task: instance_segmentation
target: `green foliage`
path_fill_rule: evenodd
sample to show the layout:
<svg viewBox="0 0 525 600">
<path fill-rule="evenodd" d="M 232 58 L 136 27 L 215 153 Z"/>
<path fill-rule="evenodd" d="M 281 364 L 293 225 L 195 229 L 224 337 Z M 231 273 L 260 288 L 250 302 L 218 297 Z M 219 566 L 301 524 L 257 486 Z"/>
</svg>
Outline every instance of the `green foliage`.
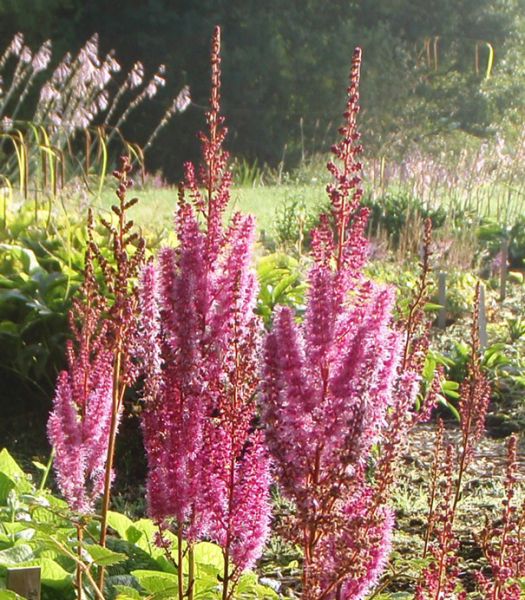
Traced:
<svg viewBox="0 0 525 600">
<path fill-rule="evenodd" d="M 490 256 L 495 257 L 501 250 L 503 241 L 507 239 L 508 245 L 510 265 L 514 268 L 521 268 L 525 266 L 525 216 L 521 215 L 512 223 L 507 225 L 496 220 L 488 218 L 484 219 L 478 230 L 478 237 L 480 241 L 487 249 Z"/>
<path fill-rule="evenodd" d="M 273 229 L 273 241 L 277 249 L 300 257 L 308 248 L 311 241 L 311 232 L 317 225 L 319 221 L 319 214 L 323 212 L 324 206 L 309 207 L 300 193 L 287 193 L 284 199 L 275 207 Z"/>
<path fill-rule="evenodd" d="M 150 519 L 143 519 L 133 522 L 126 516 L 115 512 L 110 513 L 109 524 L 112 533 L 105 548 L 94 542 L 98 537 L 98 520 L 94 517 L 81 517 L 70 512 L 64 502 L 45 489 L 39 491 L 31 478 L 25 474 L 5 449 L 0 452 L 0 587 L 5 587 L 6 570 L 11 567 L 41 566 L 42 596 L 44 600 L 69 600 L 75 597 L 74 586 L 76 568 L 79 563 L 94 577 L 99 566 L 105 566 L 107 574 L 105 593 L 106 598 L 135 600 L 146 597 L 150 600 L 167 600 L 176 596 L 177 582 L 177 539 L 169 531 L 162 534 L 167 545 L 164 549 L 155 544 L 159 529 Z M 222 550 L 208 541 L 195 544 L 195 599 L 220 600 L 220 580 L 224 567 Z M 239 579 L 234 598 L 266 599 L 270 600 L 279 597 L 271 589 L 260 584 L 255 574 L 248 572 Z M 81 557 L 78 557 L 77 529 L 80 525 L 85 531 Z M 93 588 L 84 576 L 84 593 L 86 599 L 94 598 Z M 185 551 L 183 569 L 186 577 L 188 570 L 188 557 Z"/>
<path fill-rule="evenodd" d="M 366 197 L 362 204 L 370 209 L 369 229 L 375 236 L 385 231 L 394 248 L 399 247 L 400 237 L 408 222 L 415 219 L 421 223 L 425 218 L 431 218 L 433 230 L 440 228 L 445 222 L 447 212 L 442 206 L 435 208 L 427 206 L 418 198 L 405 191 L 390 191 L 376 198 Z"/>
<path fill-rule="evenodd" d="M 261 315 L 267 327 L 271 324 L 273 313 L 278 304 L 295 308 L 298 315 L 303 314 L 305 307 L 305 298 L 306 286 L 302 279 L 299 261 L 285 254 L 276 253 L 264 257 L 259 260 L 257 267 L 257 273 L 260 287 L 257 305 L 257 314 Z"/>
<path fill-rule="evenodd" d="M 42 402 L 51 395 L 57 373 L 62 364 L 67 333 L 67 313 L 71 297 L 79 283 L 83 267 L 85 236 L 83 227 L 71 224 L 68 220 L 57 221 L 53 227 L 38 226 L 31 223 L 27 214 L 22 212 L 16 221 L 0 233 L 0 344 L 6 351 L 0 366 L 0 385 L 3 410 L 8 412 L 15 394 L 24 398 L 35 396 Z"/>
</svg>

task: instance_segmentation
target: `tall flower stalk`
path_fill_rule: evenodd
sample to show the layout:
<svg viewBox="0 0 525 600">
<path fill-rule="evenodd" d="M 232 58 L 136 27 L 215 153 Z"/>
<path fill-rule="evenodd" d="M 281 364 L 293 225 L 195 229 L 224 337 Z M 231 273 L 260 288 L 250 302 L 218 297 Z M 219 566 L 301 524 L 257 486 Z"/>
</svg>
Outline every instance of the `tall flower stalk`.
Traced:
<svg viewBox="0 0 525 600">
<path fill-rule="evenodd" d="M 487 524 L 477 540 L 490 567 L 491 577 L 483 573 L 477 573 L 477 580 L 479 589 L 488 600 L 519 600 L 522 596 L 519 580 L 525 577 L 525 501 L 518 505 L 515 498 L 520 484 L 518 477 L 517 442 L 517 436 L 513 435 L 509 438 L 507 452 L 507 467 L 505 483 L 505 495 L 502 501 L 502 511 L 501 518 L 498 523 Z"/>
<path fill-rule="evenodd" d="M 111 208 L 117 219 L 116 225 L 102 218 L 101 223 L 108 233 L 111 261 L 95 241 L 93 219 L 90 212 L 88 220 L 89 234 L 84 281 L 70 313 L 70 326 L 72 337 L 67 350 L 68 368 L 59 375 L 55 392 L 54 405 L 48 424 L 49 439 L 55 450 L 55 469 L 59 486 L 72 509 L 84 514 L 92 511 L 96 500 L 102 495 L 100 545 L 106 545 L 107 521 L 110 502 L 116 439 L 126 389 L 134 382 L 137 372 L 132 356 L 136 338 L 136 324 L 138 301 L 135 282 L 144 259 L 144 240 L 133 230 L 133 222 L 127 219 L 126 212 L 138 199 L 126 200 L 126 192 L 131 184 L 128 175 L 131 169 L 129 158 L 123 157 L 121 168 L 114 173 L 119 183 L 117 194 L 119 202 Z M 98 587 L 103 590 L 104 569 L 100 568 Z M 101 281 L 94 275 L 97 263 L 102 273 Z"/>
<path fill-rule="evenodd" d="M 59 373 L 53 403 L 53 409 L 48 422 L 48 434 L 55 451 L 54 466 L 58 485 L 72 510 L 84 514 L 93 510 L 95 501 L 102 495 L 104 488 L 104 477 L 108 436 L 111 418 L 112 376 L 112 356 L 107 343 L 108 323 L 106 302 L 98 293 L 98 286 L 95 276 L 93 251 L 90 243 L 86 253 L 84 281 L 69 313 L 69 321 L 73 339 L 67 343 L 67 369 Z M 93 222 L 89 220 L 89 236 L 91 241 Z"/>
<path fill-rule="evenodd" d="M 423 556 L 431 555 L 431 562 L 423 571 L 416 592 L 416 600 L 444 600 L 453 598 L 458 584 L 459 569 L 457 551 L 459 546 L 455 532 L 455 522 L 464 482 L 465 476 L 475 454 L 476 447 L 484 432 L 486 414 L 490 398 L 490 388 L 481 368 L 479 334 L 479 285 L 478 283 L 471 332 L 471 355 L 467 377 L 461 386 L 459 406 L 461 440 L 457 452 L 449 442 L 445 442 L 443 425 L 439 424 L 431 479 L 429 513 Z M 444 491 L 440 489 L 440 482 L 444 483 Z"/>
<path fill-rule="evenodd" d="M 216 28 L 213 36 L 211 58 L 212 81 L 207 134 L 201 133 L 202 165 L 197 169 L 191 164 L 185 164 L 185 178 L 180 187 L 175 223 L 179 246 L 162 250 L 157 266 L 151 264 L 143 271 L 140 297 L 143 316 L 141 349 L 145 375 L 144 439 L 149 462 L 148 501 L 150 514 L 164 527 L 170 527 L 178 537 L 178 596 L 193 597 L 194 585 L 191 574 L 192 549 L 195 542 L 205 537 L 218 543 L 224 552 L 224 570 L 222 580 L 222 599 L 231 598 L 239 575 L 260 555 L 268 531 L 269 517 L 269 468 L 262 434 L 254 425 L 261 323 L 254 313 L 257 289 L 256 279 L 250 263 L 254 231 L 254 219 L 236 214 L 227 228 L 223 225 L 224 213 L 230 198 L 231 173 L 227 165 L 228 155 L 222 148 L 226 133 L 220 110 L 220 29 Z M 185 581 L 182 561 L 190 558 L 190 576 Z"/>
<path fill-rule="evenodd" d="M 110 505 L 113 466 L 119 421 L 122 413 L 125 392 L 134 382 L 138 373 L 133 357 L 137 338 L 138 295 L 136 281 L 144 260 L 145 242 L 138 232 L 133 231 L 133 221 L 127 219 L 127 212 L 138 200 L 137 198 L 127 199 L 127 190 L 133 185 L 129 175 L 132 168 L 129 156 L 123 156 L 121 160 L 121 167 L 112 173 L 118 182 L 117 194 L 118 204 L 112 206 L 112 210 L 116 217 L 116 225 L 102 218 L 101 222 L 108 233 L 112 256 L 112 262 L 108 261 L 99 247 L 92 240 L 91 247 L 102 269 L 104 282 L 104 292 L 109 297 L 108 318 L 109 322 L 107 344 L 112 356 L 112 385 L 111 418 L 108 436 L 104 480 L 104 491 L 101 516 L 100 544 L 105 547 L 107 534 L 107 522 Z M 102 566 L 99 575 L 99 587 L 103 590 L 104 570 Z"/>
<path fill-rule="evenodd" d="M 356 125 L 359 106 L 360 49 L 356 49 L 353 58 L 344 124 L 340 129 L 341 141 L 332 148 L 336 159 L 327 165 L 335 180 L 327 189 L 332 207 L 331 214 L 322 216 L 320 225 L 313 235 L 313 266 L 310 271 L 307 309 L 304 324 L 298 325 L 290 308 L 281 308 L 276 316 L 273 329 L 266 339 L 262 406 L 268 441 L 280 483 L 286 496 L 295 501 L 296 513 L 288 532 L 290 538 L 302 547 L 304 554 L 302 592 L 305 599 L 362 598 L 378 579 L 386 562 L 390 549 L 393 515 L 383 499 L 378 502 L 376 486 L 367 476 L 372 446 L 381 439 L 393 398 L 401 356 L 402 338 L 392 324 L 393 291 L 365 279 L 362 269 L 367 257 L 367 244 L 364 233 L 368 212 L 359 206 L 362 195 L 359 134 Z M 411 385 L 409 396 L 413 400 L 415 387 Z"/>
</svg>

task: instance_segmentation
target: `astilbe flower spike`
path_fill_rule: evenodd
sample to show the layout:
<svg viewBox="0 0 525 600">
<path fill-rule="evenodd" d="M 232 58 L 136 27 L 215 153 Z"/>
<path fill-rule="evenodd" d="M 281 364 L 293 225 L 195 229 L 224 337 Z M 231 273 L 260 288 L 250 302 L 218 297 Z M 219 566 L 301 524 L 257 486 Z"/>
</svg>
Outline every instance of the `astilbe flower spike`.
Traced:
<svg viewBox="0 0 525 600">
<path fill-rule="evenodd" d="M 79 293 L 74 299 L 69 315 L 70 327 L 73 337 L 67 344 L 67 369 L 59 374 L 53 402 L 53 409 L 48 422 L 48 432 L 50 441 L 55 450 L 54 466 L 60 490 L 73 510 L 82 513 L 90 512 L 94 507 L 94 501 L 103 493 L 105 468 L 111 419 L 113 360 L 106 341 L 109 324 L 106 317 L 105 299 L 98 296 L 98 286 L 95 278 L 93 251 L 89 243 L 86 253 L 84 281 Z M 91 240 L 93 223 L 90 216 L 89 231 Z"/>
<path fill-rule="evenodd" d="M 424 557 L 430 552 L 432 558 L 429 566 L 423 569 L 416 591 L 416 600 L 443 600 L 466 597 L 464 592 L 454 595 L 458 583 L 459 571 L 457 551 L 459 546 L 454 526 L 466 474 L 475 454 L 476 447 L 484 431 L 486 414 L 490 398 L 490 387 L 481 368 L 479 334 L 479 307 L 480 289 L 477 285 L 471 332 L 471 354 L 467 377 L 461 386 L 459 406 L 461 439 L 458 452 L 454 450 L 450 442 L 444 443 L 444 430 L 442 424 L 438 427 L 438 431 L 431 485 L 428 524 L 425 538 Z M 444 482 L 444 490 L 439 485 L 440 480 Z"/>
<path fill-rule="evenodd" d="M 215 28 L 211 56 L 212 78 L 210 109 L 207 115 L 208 133 L 200 135 L 202 147 L 202 166 L 197 169 L 190 163 L 185 165 L 185 178 L 179 189 L 179 201 L 175 219 L 178 247 L 162 249 L 156 265 L 149 265 L 143 273 L 140 296 L 143 316 L 141 336 L 145 379 L 143 430 L 149 465 L 148 490 L 149 513 L 163 526 L 172 528 L 179 537 L 179 552 L 185 539 L 191 551 L 193 543 L 205 537 L 219 543 L 224 553 L 223 599 L 230 598 L 238 575 L 260 556 L 269 527 L 269 463 L 263 435 L 254 423 L 256 412 L 255 394 L 259 383 L 258 361 L 262 325 L 254 313 L 257 289 L 256 279 L 250 264 L 254 232 L 254 219 L 236 214 L 227 228 L 223 226 L 224 213 L 230 198 L 231 172 L 227 165 L 228 155 L 222 147 L 226 132 L 220 112 L 220 29 Z M 183 570 L 179 569 L 179 597 L 192 594 L 192 581 L 188 582 L 184 592 Z"/>
<path fill-rule="evenodd" d="M 314 263 L 308 276 L 309 288 L 305 322 L 299 326 L 290 308 L 281 308 L 276 315 L 273 328 L 265 342 L 264 378 L 262 405 L 268 443 L 274 459 L 277 476 L 286 496 L 295 502 L 296 512 L 286 534 L 303 548 L 304 555 L 302 586 L 303 599 L 362 599 L 379 577 L 389 554 L 393 517 L 384 499 L 393 469 L 384 469 L 385 479 L 379 486 L 367 477 L 372 446 L 383 438 L 387 421 L 396 407 L 412 408 L 419 385 L 417 374 L 405 380 L 405 387 L 399 385 L 403 337 L 392 324 L 393 291 L 366 279 L 362 271 L 367 255 L 367 243 L 364 233 L 368 212 L 359 206 L 362 195 L 359 135 L 355 126 L 359 103 L 360 49 L 356 49 L 353 59 L 344 125 L 340 130 L 342 140 L 332 148 L 336 159 L 327 166 L 336 181 L 327 188 L 332 207 L 331 214 L 322 216 L 319 227 L 313 233 L 312 251 Z M 394 392 L 403 387 L 403 401 L 394 402 Z M 391 461 L 396 444 L 392 440 Z"/>
<path fill-rule="evenodd" d="M 125 194 L 131 185 L 129 177 L 131 166 L 129 157 L 121 157 L 121 167 L 113 173 L 119 184 L 116 192 L 119 202 L 111 208 L 117 219 L 116 225 L 102 218 L 101 222 L 108 234 L 112 260 L 108 259 L 94 239 L 94 226 L 91 212 L 88 218 L 88 242 L 84 282 L 70 312 L 70 324 L 73 340 L 69 342 L 67 351 L 68 369 L 59 375 L 55 393 L 54 408 L 48 423 L 49 438 L 56 451 L 55 468 L 61 490 L 73 509 L 83 512 L 91 510 L 96 499 L 103 494 L 101 515 L 100 544 L 104 546 L 106 541 L 116 439 L 126 390 L 136 379 L 138 371 L 133 358 L 136 350 L 138 298 L 135 282 L 144 260 L 145 241 L 133 228 L 134 222 L 127 219 L 127 210 L 137 202 L 136 198 L 128 200 Z M 104 567 L 99 570 L 99 588 L 103 589 Z M 101 270 L 100 282 L 95 275 L 95 263 Z"/>
<path fill-rule="evenodd" d="M 522 501 L 521 507 L 516 505 L 515 498 L 519 486 L 517 452 L 517 437 L 513 434 L 508 440 L 507 467 L 505 485 L 505 496 L 502 502 L 502 517 L 499 524 L 487 524 L 478 539 L 491 571 L 490 576 L 480 572 L 476 574 L 479 589 L 487 600 L 519 600 L 522 596 L 521 587 L 518 582 L 520 578 L 525 577 L 525 501 Z"/>
</svg>

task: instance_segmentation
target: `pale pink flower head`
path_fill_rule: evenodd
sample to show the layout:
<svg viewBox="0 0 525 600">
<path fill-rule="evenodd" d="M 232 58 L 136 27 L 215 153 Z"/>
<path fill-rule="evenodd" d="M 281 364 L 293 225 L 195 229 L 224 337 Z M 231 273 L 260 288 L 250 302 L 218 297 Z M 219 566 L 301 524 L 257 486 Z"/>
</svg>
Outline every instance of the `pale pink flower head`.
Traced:
<svg viewBox="0 0 525 600">
<path fill-rule="evenodd" d="M 32 62 L 32 66 L 35 73 L 43 71 L 47 68 L 51 59 L 51 41 L 47 39 L 43 44 L 38 51 L 34 56 Z"/>
<path fill-rule="evenodd" d="M 173 102 L 172 109 L 175 112 L 184 112 L 190 105 L 192 101 L 191 99 L 190 88 L 186 84 L 182 89 L 176 97 Z"/>
<path fill-rule="evenodd" d="M 21 32 L 16 33 L 11 42 L 9 47 L 9 51 L 16 56 L 20 55 L 24 46 L 24 37 Z"/>
<path fill-rule="evenodd" d="M 70 362 L 68 371 L 63 371 L 59 376 L 53 402 L 53 409 L 48 422 L 49 439 L 55 450 L 54 466 L 59 488 L 72 510 L 83 514 L 94 510 L 94 502 L 103 492 L 108 439 L 111 417 L 113 364 L 110 352 L 102 352 L 93 360 L 87 363 L 87 358 L 82 352 Z"/>
<path fill-rule="evenodd" d="M 144 76 L 144 68 L 142 62 L 136 62 L 133 66 L 128 76 L 130 88 L 134 89 L 138 87 L 142 84 Z"/>
</svg>

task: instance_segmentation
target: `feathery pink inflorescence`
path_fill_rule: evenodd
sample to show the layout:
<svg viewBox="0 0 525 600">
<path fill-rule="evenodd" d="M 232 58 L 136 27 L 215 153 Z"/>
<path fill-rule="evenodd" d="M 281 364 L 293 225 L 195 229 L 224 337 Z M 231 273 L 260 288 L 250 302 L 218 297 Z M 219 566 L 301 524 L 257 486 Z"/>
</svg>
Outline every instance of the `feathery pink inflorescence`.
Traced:
<svg viewBox="0 0 525 600">
<path fill-rule="evenodd" d="M 106 342 L 108 326 L 105 316 L 105 301 L 98 296 L 93 267 L 93 257 L 91 246 L 87 247 L 85 276 L 82 292 L 73 302 L 73 307 L 70 313 L 70 325 L 74 339 L 68 342 L 67 351 L 68 369 L 59 373 L 53 403 L 53 409 L 48 422 L 48 436 L 55 449 L 54 467 L 59 488 L 73 510 L 84 513 L 93 509 L 94 502 L 103 492 L 111 413 L 113 382 L 113 358 Z"/>
<path fill-rule="evenodd" d="M 264 437 L 254 424 L 256 413 L 255 395 L 259 380 L 258 358 L 260 350 L 261 322 L 255 314 L 257 281 L 250 262 L 255 229 L 254 219 L 236 214 L 227 228 L 223 224 L 224 213 L 230 197 L 231 173 L 227 165 L 228 156 L 222 147 L 226 132 L 220 112 L 220 30 L 216 27 L 212 45 L 212 89 L 207 119 L 209 134 L 201 134 L 203 164 L 198 170 L 190 163 L 185 165 L 185 179 L 180 188 L 175 224 L 179 246 L 162 250 L 156 266 L 149 265 L 142 275 L 141 300 L 144 317 L 142 329 L 146 383 L 145 388 L 144 432 L 149 465 L 148 493 L 150 514 L 158 521 L 172 526 L 190 542 L 206 537 L 222 545 L 227 564 L 226 578 L 235 576 L 259 557 L 269 529 L 269 464 Z"/>
<path fill-rule="evenodd" d="M 378 491 L 366 483 L 366 470 L 369 464 L 372 445 L 383 439 L 389 410 L 400 403 L 395 397 L 402 354 L 402 335 L 393 327 L 392 316 L 394 297 L 392 290 L 366 279 L 362 271 L 368 251 L 365 229 L 368 212 L 359 206 L 362 195 L 359 134 L 356 127 L 359 99 L 360 49 L 356 49 L 353 59 L 344 125 L 340 128 L 341 141 L 332 148 L 336 159 L 327 165 L 335 180 L 327 189 L 332 208 L 330 215 L 324 215 L 313 235 L 312 251 L 314 262 L 308 276 L 309 289 L 305 321 L 298 325 L 291 309 L 282 307 L 276 314 L 272 331 L 265 339 L 262 405 L 268 443 L 280 483 L 286 496 L 295 502 L 297 511 L 289 530 L 289 537 L 304 548 L 303 597 L 307 599 L 361 599 L 378 579 L 389 554 L 393 518 Z M 414 376 L 414 384 L 408 387 L 405 403 L 414 402 L 420 380 Z"/>
</svg>

